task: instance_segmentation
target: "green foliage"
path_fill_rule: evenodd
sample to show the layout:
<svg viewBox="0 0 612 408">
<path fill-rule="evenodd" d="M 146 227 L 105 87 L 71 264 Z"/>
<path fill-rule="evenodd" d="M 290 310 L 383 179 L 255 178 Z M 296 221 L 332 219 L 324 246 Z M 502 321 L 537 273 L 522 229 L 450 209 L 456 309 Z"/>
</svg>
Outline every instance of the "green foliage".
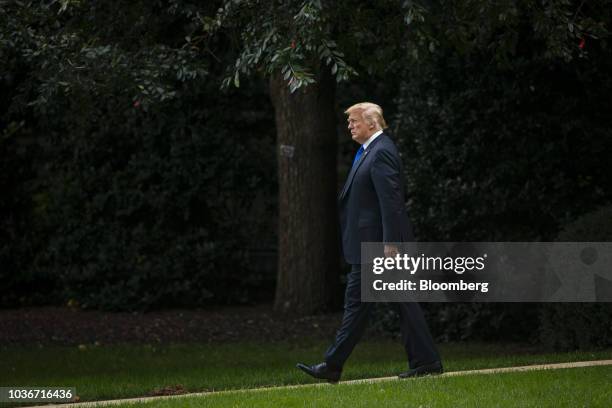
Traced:
<svg viewBox="0 0 612 408">
<path fill-rule="evenodd" d="M 0 212 L 4 215 L 0 220 L 0 284 L 2 288 L 0 299 L 0 305 L 18 304 L 21 298 L 28 296 L 29 303 L 38 303 L 55 300 L 49 289 L 56 285 L 53 279 L 32 269 L 32 261 L 42 246 L 38 233 L 38 226 L 31 220 L 43 206 L 44 202 L 35 202 L 39 197 L 31 197 L 28 190 L 32 187 L 32 180 L 36 178 L 36 169 L 31 162 L 31 158 L 41 154 L 41 148 L 31 143 L 22 143 L 20 139 L 29 137 L 24 122 L 10 122 L 0 135 L 0 189 Z"/>
<path fill-rule="evenodd" d="M 533 2 L 528 0 L 517 1 L 505 0 L 492 2 L 479 0 L 457 1 L 417 1 L 407 0 L 404 5 L 408 11 L 405 15 L 405 23 L 411 26 L 413 32 L 408 37 L 408 44 L 406 48 L 412 58 L 416 60 L 426 59 L 431 55 L 436 55 L 439 49 L 450 47 L 463 54 L 481 53 L 485 49 L 490 55 L 490 61 L 505 66 L 510 66 L 526 45 L 530 48 L 537 46 L 540 58 L 548 60 L 558 58 L 568 61 L 588 53 L 585 49 L 580 49 L 576 47 L 580 39 L 601 39 L 609 36 L 609 23 L 607 11 L 610 1 L 588 2 L 574 2 L 570 0 Z"/>
<path fill-rule="evenodd" d="M 82 306 L 118 310 L 250 301 L 268 293 L 260 287 L 272 287 L 270 281 L 249 264 L 248 249 L 260 245 L 252 240 L 270 241 L 273 225 L 268 219 L 273 212 L 274 166 L 269 117 L 241 100 L 260 101 L 262 94 L 217 95 L 218 78 L 208 76 L 208 62 L 190 47 L 174 48 L 156 39 L 157 30 L 140 39 L 140 47 L 118 41 L 106 43 L 100 38 L 119 36 L 133 28 L 113 24 L 114 33 L 86 25 L 101 4 L 92 2 L 93 8 L 68 6 L 51 28 L 45 24 L 57 14 L 59 5 L 16 5 L 1 9 L 4 23 L 0 36 L 0 47 L 10 62 L 2 67 L 7 98 L 2 119 L 5 124 L 0 151 L 11 159 L 3 163 L 2 187 L 9 197 L 0 204 L 13 216 L 3 223 L 3 239 L 0 254 L 4 266 L 0 274 L 4 291 L 0 300 L 3 305 L 74 300 Z M 151 27 L 168 17 L 160 10 Z M 237 117 L 234 109 L 245 113 Z"/>
<path fill-rule="evenodd" d="M 538 325 L 538 305 L 531 304 L 489 303 L 425 303 L 421 304 L 423 310 L 431 332 L 435 339 L 442 342 L 467 341 L 506 341 L 529 342 L 537 340 L 534 330 Z M 373 331 L 399 336 L 399 310 L 391 304 L 389 305 L 377 305 L 373 313 L 372 325 Z"/>
<path fill-rule="evenodd" d="M 245 2 L 232 0 L 225 2 L 214 17 L 202 17 L 199 21 L 205 34 L 212 34 L 224 27 L 238 25 L 240 32 L 234 41 L 240 51 L 233 67 L 229 67 L 227 76 L 224 80 L 222 86 L 227 87 L 231 85 L 240 86 L 240 75 L 250 75 L 259 70 L 263 70 L 268 75 L 280 71 L 292 91 L 316 81 L 313 71 L 317 70 L 320 63 L 328 65 L 338 81 L 346 80 L 352 75 L 356 74 L 355 70 L 344 61 L 344 53 L 339 50 L 337 44 L 329 35 L 333 25 L 330 21 L 331 8 L 325 8 L 319 0 L 305 1 L 291 1 L 278 4 L 263 1 Z"/>
<path fill-rule="evenodd" d="M 180 104 L 164 106 L 148 115 L 133 107 L 101 106 L 109 111 L 97 119 L 98 112 L 93 112 L 87 122 L 106 122 L 64 136 L 57 142 L 54 152 L 62 161 L 53 163 L 47 211 L 53 231 L 50 237 L 47 262 L 52 273 L 59 277 L 66 297 L 78 300 L 83 306 L 119 309 L 168 305 L 198 305 L 213 294 L 217 303 L 241 300 L 240 290 L 249 287 L 249 281 L 241 279 L 249 274 L 245 249 L 252 244 L 245 228 L 256 231 L 266 208 L 260 208 L 270 170 L 249 159 L 253 155 L 265 156 L 264 143 L 248 136 L 248 129 L 232 129 L 189 104 L 196 101 L 183 94 Z M 240 131 L 247 138 L 240 141 L 233 140 L 232 133 Z"/>
<path fill-rule="evenodd" d="M 555 241 L 564 242 L 562 241 L 573 242 L 577 241 L 605 242 L 612 241 L 612 206 L 605 206 L 589 213 L 583 215 L 574 221 L 565 225 L 558 235 Z"/>
<path fill-rule="evenodd" d="M 578 304 L 552 303 L 543 306 L 539 311 L 540 326 L 538 331 L 540 343 L 556 350 L 567 350 L 601 348 L 610 347 L 612 343 L 612 303 L 582 303 Z"/>
<path fill-rule="evenodd" d="M 543 305 L 538 316 L 540 320 L 539 337 L 541 342 L 550 347 L 562 350 L 575 349 L 602 348 L 612 346 L 612 303 L 552 303 Z M 612 206 L 607 206 L 586 214 L 566 225 L 557 237 L 556 241 L 579 242 L 607 242 L 612 241 Z"/>
<path fill-rule="evenodd" d="M 566 220 L 608 201 L 612 198 L 609 180 L 612 174 L 607 163 L 608 152 L 612 152 L 612 140 L 608 137 L 612 122 L 606 113 L 612 108 L 608 96 L 612 89 L 612 82 L 609 77 L 612 61 L 606 49 L 594 46 L 589 59 L 575 59 L 571 64 L 557 59 L 542 60 L 536 43 L 535 49 L 526 48 L 506 68 L 491 63 L 492 51 L 464 55 L 452 48 L 441 49 L 428 60 L 408 65 L 398 101 L 398 113 L 394 128 L 403 154 L 408 184 L 410 214 L 416 225 L 419 238 L 423 240 L 526 240 L 551 239 Z"/>
<path fill-rule="evenodd" d="M 226 0 L 215 16 L 201 16 L 198 21 L 204 36 L 223 33 L 227 34 L 238 53 L 234 64 L 229 67 L 223 86 L 239 86 L 241 77 L 261 72 L 269 76 L 280 71 L 292 92 L 315 81 L 316 73 L 323 67 L 328 67 L 338 82 L 346 81 L 358 75 L 358 70 L 362 69 L 370 74 L 384 71 L 392 62 L 391 56 L 396 55 L 399 48 L 394 45 L 380 48 L 380 39 L 384 38 L 389 44 L 399 43 L 403 32 L 403 8 L 395 2 L 379 2 L 375 4 L 364 4 L 347 1 L 326 4 L 318 0 L 277 2 Z M 385 24 L 380 24 L 380 15 L 385 15 Z"/>
<path fill-rule="evenodd" d="M 206 39 L 222 34 L 227 34 L 238 55 L 228 69 L 222 86 L 240 86 L 240 77 L 262 72 L 269 75 L 280 71 L 292 92 L 315 81 L 315 74 L 322 65 L 329 66 L 338 81 L 345 81 L 361 72 L 366 72 L 370 75 L 385 75 L 396 72 L 403 66 L 406 53 L 416 60 L 427 59 L 441 47 L 451 46 L 465 53 L 477 52 L 483 48 L 492 51 L 494 62 L 510 65 L 522 46 L 521 32 L 528 26 L 530 40 L 539 43 L 543 59 L 562 58 L 568 61 L 586 52 L 581 49 L 576 51 L 575 43 L 579 40 L 604 38 L 608 35 L 608 30 L 598 8 L 594 5 L 576 4 L 569 0 L 535 3 L 527 0 L 518 2 L 510 0 L 491 2 L 479 0 L 461 1 L 382 1 L 366 3 L 351 1 L 341 1 L 329 6 L 319 0 L 275 2 L 235 0 L 224 0 L 215 14 L 195 13 L 188 6 L 184 9 L 200 27 L 195 38 Z M 606 4 L 599 4 L 603 10 Z"/>
<path fill-rule="evenodd" d="M 83 28 L 74 21 L 88 19 L 88 15 L 63 16 L 67 19 L 62 22 L 53 19 L 54 8 L 43 4 L 37 7 L 24 5 L 0 8 L 3 29 L 0 33 L 0 48 L 13 64 L 18 63 L 28 67 L 32 88 L 24 98 L 28 98 L 28 105 L 40 110 L 40 114 L 53 116 L 62 113 L 51 103 L 57 95 L 66 95 L 76 99 L 82 94 L 93 92 L 101 95 L 113 92 L 118 98 L 128 94 L 146 110 L 149 103 L 160 102 L 176 97 L 175 84 L 200 79 L 207 74 L 205 63 L 199 59 L 196 48 L 188 46 L 176 49 L 157 43 L 149 45 L 147 41 L 141 39 L 141 48 L 129 49 L 119 42 L 105 43 L 87 28 Z M 13 72 L 17 67 L 8 65 L 7 74 Z M 64 9 L 70 2 L 64 2 L 60 11 Z M 36 29 L 27 26 L 32 24 Z M 51 24 L 50 28 L 43 24 Z M 79 11 L 71 9 L 72 13 Z"/>
</svg>

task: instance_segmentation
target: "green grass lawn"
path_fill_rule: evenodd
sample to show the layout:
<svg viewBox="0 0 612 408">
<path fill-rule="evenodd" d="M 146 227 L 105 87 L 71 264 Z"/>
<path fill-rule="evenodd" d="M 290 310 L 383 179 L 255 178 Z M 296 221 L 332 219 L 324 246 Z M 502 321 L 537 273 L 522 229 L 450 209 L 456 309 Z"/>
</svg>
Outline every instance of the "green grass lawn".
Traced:
<svg viewBox="0 0 612 408">
<path fill-rule="evenodd" d="M 567 407 L 599 407 L 606 408 L 612 406 L 612 366 L 601 367 L 548 370 L 487 375 L 471 375 L 459 377 L 433 377 L 369 384 L 360 384 L 314 387 L 295 389 L 282 389 L 253 392 L 238 392 L 223 394 L 160 400 L 143 403 L 121 404 L 120 408 L 135 407 L 168 408 L 199 407 L 373 407 Z"/>
<path fill-rule="evenodd" d="M 309 383 L 314 381 L 294 367 L 297 361 L 312 363 L 321 361 L 327 343 L 318 342 L 298 345 L 283 344 L 170 345 L 166 346 L 111 346 L 89 347 L 84 350 L 74 347 L 12 347 L 0 349 L 0 386 L 74 386 L 82 401 L 151 395 L 155 389 L 179 385 L 190 392 L 258 387 L 274 385 Z M 603 359 L 612 359 L 612 350 L 594 352 L 544 353 L 513 344 L 487 344 L 468 343 L 440 345 L 446 371 L 558 362 Z M 360 343 L 345 368 L 343 379 L 351 379 L 394 375 L 406 368 L 404 353 L 398 342 L 387 340 Z M 397 385 L 379 385 L 393 393 Z M 446 381 L 469 381 L 450 378 Z"/>
</svg>

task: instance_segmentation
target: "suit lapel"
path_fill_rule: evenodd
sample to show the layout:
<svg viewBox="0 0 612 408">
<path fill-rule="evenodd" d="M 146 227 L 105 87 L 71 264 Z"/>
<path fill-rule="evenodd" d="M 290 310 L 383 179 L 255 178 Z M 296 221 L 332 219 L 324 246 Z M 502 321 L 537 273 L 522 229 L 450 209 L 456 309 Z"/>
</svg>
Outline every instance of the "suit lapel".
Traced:
<svg viewBox="0 0 612 408">
<path fill-rule="evenodd" d="M 370 150 L 369 149 L 364 151 L 364 152 L 357 163 L 353 166 L 352 167 L 339 198 L 340 200 L 343 198 L 352 182 L 356 172 L 366 158 Z"/>
<path fill-rule="evenodd" d="M 368 154 L 373 148 L 375 145 L 385 134 L 383 133 L 374 140 L 371 143 L 368 147 L 364 152 L 357 163 L 352 167 L 350 171 L 344 186 L 340 194 L 338 199 L 341 200 L 343 199 L 349 189 L 352 182 L 357 171 L 361 165 L 365 160 Z"/>
</svg>

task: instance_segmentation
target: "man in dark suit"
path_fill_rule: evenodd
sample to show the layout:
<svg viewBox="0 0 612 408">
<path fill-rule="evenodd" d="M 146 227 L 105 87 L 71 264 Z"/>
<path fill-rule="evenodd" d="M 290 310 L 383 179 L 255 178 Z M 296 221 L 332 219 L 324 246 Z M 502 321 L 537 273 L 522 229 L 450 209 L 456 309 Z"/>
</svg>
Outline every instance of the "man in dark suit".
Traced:
<svg viewBox="0 0 612 408">
<path fill-rule="evenodd" d="M 396 146 L 383 130 L 387 127 L 380 106 L 367 102 L 353 105 L 344 112 L 348 115 L 348 126 L 353 140 L 361 145 L 355 156 L 352 168 L 339 197 L 339 205 L 343 252 L 346 260 L 352 267 L 347 277 L 343 320 L 333 343 L 327 350 L 324 363 L 309 366 L 300 362 L 297 367 L 316 378 L 337 382 L 340 378 L 344 364 L 365 330 L 369 313 L 373 304 L 361 302 L 361 242 L 385 242 L 384 251 L 386 256 L 394 257 L 399 249 L 391 243 L 413 241 L 413 233 L 405 208 L 401 161 Z M 402 340 L 409 362 L 409 370 L 400 374 L 400 379 L 443 372 L 441 361 L 418 303 L 399 303 Z"/>
</svg>

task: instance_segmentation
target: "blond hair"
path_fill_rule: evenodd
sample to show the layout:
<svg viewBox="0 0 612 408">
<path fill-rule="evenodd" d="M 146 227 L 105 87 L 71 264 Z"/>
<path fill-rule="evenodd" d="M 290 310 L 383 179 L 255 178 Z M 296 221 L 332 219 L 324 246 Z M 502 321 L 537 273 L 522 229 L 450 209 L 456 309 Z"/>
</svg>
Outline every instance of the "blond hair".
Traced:
<svg viewBox="0 0 612 408">
<path fill-rule="evenodd" d="M 383 116 L 383 112 L 382 108 L 378 105 L 370 102 L 361 102 L 353 105 L 346 109 L 344 113 L 348 115 L 354 111 L 361 110 L 363 119 L 370 123 L 374 123 L 382 129 L 386 129 L 388 127 L 385 121 Z"/>
</svg>

